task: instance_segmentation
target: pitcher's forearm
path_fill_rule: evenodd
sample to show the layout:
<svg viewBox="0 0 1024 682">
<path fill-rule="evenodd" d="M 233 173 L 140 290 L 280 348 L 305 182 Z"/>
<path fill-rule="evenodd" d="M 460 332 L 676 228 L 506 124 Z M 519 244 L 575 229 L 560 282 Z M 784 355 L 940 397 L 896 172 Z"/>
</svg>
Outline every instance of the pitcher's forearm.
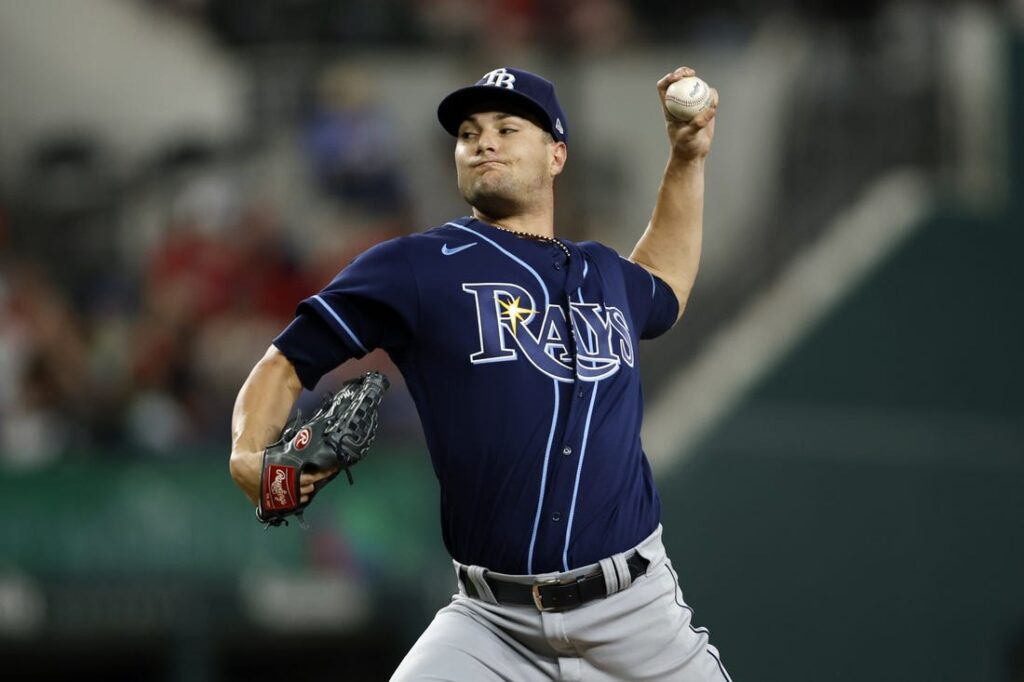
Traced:
<svg viewBox="0 0 1024 682">
<path fill-rule="evenodd" d="M 650 223 L 629 258 L 656 274 L 670 286 L 679 301 L 680 316 L 697 275 L 701 251 L 704 197 L 704 159 L 680 162 L 670 158 L 664 175 Z"/>
<path fill-rule="evenodd" d="M 290 361 L 272 345 L 261 360 L 256 364 L 240 391 L 235 403 L 232 422 L 232 436 L 233 450 L 261 450 L 278 437 L 296 400 L 302 389 L 301 383 Z"/>
<path fill-rule="evenodd" d="M 255 366 L 240 391 L 235 403 L 232 421 L 232 448 L 230 466 L 233 478 L 255 504 L 259 478 L 259 457 L 267 445 L 277 440 L 302 389 L 301 383 L 290 361 L 272 345 L 265 355 Z"/>
</svg>

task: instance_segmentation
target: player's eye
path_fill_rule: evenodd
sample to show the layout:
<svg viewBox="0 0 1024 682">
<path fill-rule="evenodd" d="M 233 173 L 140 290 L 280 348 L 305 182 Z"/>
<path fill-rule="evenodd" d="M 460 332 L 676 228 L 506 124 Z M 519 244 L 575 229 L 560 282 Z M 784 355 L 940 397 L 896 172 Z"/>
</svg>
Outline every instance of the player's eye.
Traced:
<svg viewBox="0 0 1024 682">
<path fill-rule="evenodd" d="M 476 133 L 472 131 L 467 130 L 459 133 L 460 139 L 464 140 L 468 140 L 473 139 L 476 135 Z"/>
<path fill-rule="evenodd" d="M 517 129 L 508 127 L 504 127 L 500 129 L 500 133 L 505 134 L 517 132 Z"/>
</svg>

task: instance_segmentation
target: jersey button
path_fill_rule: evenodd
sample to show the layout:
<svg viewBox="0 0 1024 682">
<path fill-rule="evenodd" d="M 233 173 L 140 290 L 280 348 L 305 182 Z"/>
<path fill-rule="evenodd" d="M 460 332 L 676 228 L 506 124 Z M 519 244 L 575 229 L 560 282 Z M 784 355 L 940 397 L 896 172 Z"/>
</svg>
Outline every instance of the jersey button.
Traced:
<svg viewBox="0 0 1024 682">
<path fill-rule="evenodd" d="M 555 264 L 554 262 L 554 269 L 559 270 L 562 268 L 561 264 L 556 262 Z"/>
<path fill-rule="evenodd" d="M 554 512 L 551 517 L 552 521 L 556 522 L 560 521 L 562 515 L 558 512 Z"/>
<path fill-rule="evenodd" d="M 562 451 L 563 456 L 564 455 L 570 455 L 572 452 L 572 448 L 569 446 L 565 446 Z"/>
</svg>

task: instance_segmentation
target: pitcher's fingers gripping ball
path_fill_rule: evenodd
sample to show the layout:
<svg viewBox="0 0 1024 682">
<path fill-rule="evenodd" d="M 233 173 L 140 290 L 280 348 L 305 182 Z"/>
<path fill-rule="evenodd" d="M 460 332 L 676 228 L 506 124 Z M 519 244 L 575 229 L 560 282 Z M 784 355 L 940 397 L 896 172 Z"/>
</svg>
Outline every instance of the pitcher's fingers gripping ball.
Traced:
<svg viewBox="0 0 1024 682">
<path fill-rule="evenodd" d="M 661 78 L 657 84 L 666 118 L 672 122 L 690 122 L 709 110 L 713 113 L 719 103 L 719 93 L 716 89 L 697 76 L 696 71 L 690 67 L 682 66 Z"/>
<path fill-rule="evenodd" d="M 300 415 L 284 430 L 280 439 L 264 451 L 261 481 L 260 503 L 257 509 L 257 519 L 266 524 L 276 526 L 286 523 L 287 516 L 296 515 L 301 523 L 303 511 L 312 501 L 316 493 L 334 479 L 343 469 L 352 484 L 353 480 L 349 469 L 365 457 L 378 429 L 378 407 L 390 382 L 380 372 L 369 372 L 363 377 L 346 382 L 336 394 L 326 396 L 322 408 L 307 421 L 303 422 Z M 308 492 L 300 487 L 300 478 L 304 474 L 317 478 Z"/>
<path fill-rule="evenodd" d="M 658 81 L 657 87 L 670 140 L 677 159 L 685 161 L 705 158 L 709 152 L 714 133 L 714 122 L 719 102 L 719 96 L 717 90 L 698 77 L 693 69 L 683 66 L 666 75 Z"/>
<path fill-rule="evenodd" d="M 711 88 L 701 79 L 695 76 L 688 76 L 673 82 L 667 87 L 665 98 L 665 105 L 670 114 L 681 121 L 689 121 L 710 107 L 712 103 L 712 97 Z"/>
</svg>

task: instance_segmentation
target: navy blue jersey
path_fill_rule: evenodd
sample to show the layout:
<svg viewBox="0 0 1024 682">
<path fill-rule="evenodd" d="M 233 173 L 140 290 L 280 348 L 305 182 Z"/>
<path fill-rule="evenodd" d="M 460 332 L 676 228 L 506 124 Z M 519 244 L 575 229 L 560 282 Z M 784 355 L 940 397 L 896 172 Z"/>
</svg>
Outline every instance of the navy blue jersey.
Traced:
<svg viewBox="0 0 1024 682">
<path fill-rule="evenodd" d="M 361 254 L 318 294 L 300 303 L 296 320 L 273 342 L 293 363 L 305 387 L 313 388 L 321 376 L 342 362 L 380 347 L 387 351 L 403 375 L 420 414 L 435 473 L 440 484 L 442 531 L 447 548 L 456 561 L 514 574 L 569 570 L 628 549 L 650 534 L 660 521 L 660 503 L 640 441 L 643 401 L 637 359 L 638 339 L 656 337 L 673 326 L 679 303 L 667 284 L 598 242 L 563 242 L 571 252 L 570 258 L 555 244 L 523 238 L 468 217 L 428 231 L 384 242 Z"/>
</svg>

